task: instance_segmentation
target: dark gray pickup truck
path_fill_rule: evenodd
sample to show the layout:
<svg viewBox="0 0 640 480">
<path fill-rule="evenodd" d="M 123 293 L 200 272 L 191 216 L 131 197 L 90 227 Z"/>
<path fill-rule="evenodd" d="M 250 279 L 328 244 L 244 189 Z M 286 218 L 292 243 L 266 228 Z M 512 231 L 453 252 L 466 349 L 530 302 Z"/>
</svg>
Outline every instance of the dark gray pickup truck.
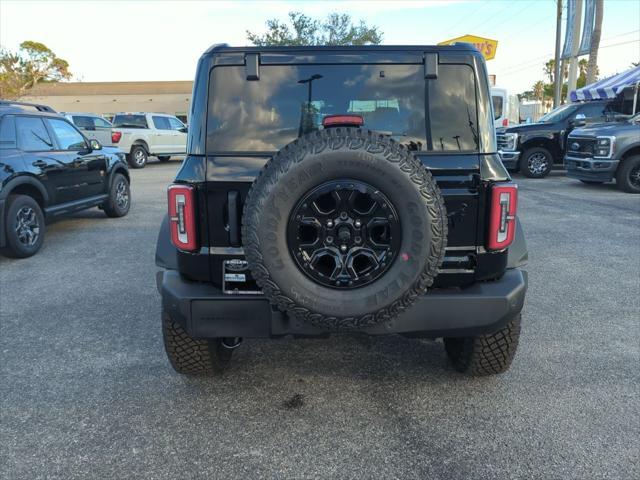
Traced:
<svg viewBox="0 0 640 480">
<path fill-rule="evenodd" d="M 599 184 L 611 181 L 615 178 L 618 188 L 629 193 L 640 193 L 640 113 L 624 121 L 607 124 L 595 125 L 574 130 L 568 137 L 565 161 L 568 177 L 577 179 L 589 184 Z"/>
</svg>

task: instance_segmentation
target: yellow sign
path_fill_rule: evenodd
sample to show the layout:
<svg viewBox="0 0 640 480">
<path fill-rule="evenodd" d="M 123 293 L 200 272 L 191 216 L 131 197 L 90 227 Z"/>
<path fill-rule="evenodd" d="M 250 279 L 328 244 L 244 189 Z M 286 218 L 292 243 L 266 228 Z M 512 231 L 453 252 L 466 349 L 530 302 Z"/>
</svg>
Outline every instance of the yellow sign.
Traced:
<svg viewBox="0 0 640 480">
<path fill-rule="evenodd" d="M 473 44 L 478 51 L 488 60 L 494 59 L 498 45 L 498 41 L 467 34 L 466 35 L 449 40 L 441 42 L 437 45 L 449 45 L 460 42 Z"/>
</svg>

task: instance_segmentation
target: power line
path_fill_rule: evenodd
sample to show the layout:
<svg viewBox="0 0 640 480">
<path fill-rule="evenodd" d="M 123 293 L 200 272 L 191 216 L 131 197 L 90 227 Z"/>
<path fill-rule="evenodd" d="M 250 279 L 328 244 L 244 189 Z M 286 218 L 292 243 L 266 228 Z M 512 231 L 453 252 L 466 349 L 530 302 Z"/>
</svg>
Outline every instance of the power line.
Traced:
<svg viewBox="0 0 640 480">
<path fill-rule="evenodd" d="M 510 66 L 505 71 L 498 73 L 502 76 L 510 75 L 516 73 L 530 69 L 536 66 L 539 61 L 539 59 L 548 57 L 553 54 L 550 53 L 522 63 Z M 640 39 L 636 40 L 632 40 L 608 45 L 599 46 L 599 49 L 604 49 L 617 46 L 634 43 L 640 43 Z M 613 38 L 620 35 L 615 35 L 617 36 L 608 37 L 607 40 Z M 523 68 L 516 68 L 521 66 Z M 633 32 L 627 32 L 630 33 L 635 33 Z"/>
</svg>

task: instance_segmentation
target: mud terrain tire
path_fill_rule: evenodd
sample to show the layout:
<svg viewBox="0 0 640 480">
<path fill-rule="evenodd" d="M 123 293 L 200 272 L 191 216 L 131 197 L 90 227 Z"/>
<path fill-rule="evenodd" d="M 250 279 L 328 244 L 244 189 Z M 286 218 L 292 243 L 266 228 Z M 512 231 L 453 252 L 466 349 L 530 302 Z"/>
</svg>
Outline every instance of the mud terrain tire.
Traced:
<svg viewBox="0 0 640 480">
<path fill-rule="evenodd" d="M 244 206 L 242 232 L 244 249 L 252 274 L 270 301 L 293 318 L 319 326 L 338 330 L 363 328 L 391 320 L 410 306 L 431 286 L 444 257 L 447 238 L 447 219 L 443 198 L 431 174 L 408 149 L 387 136 L 359 128 L 337 127 L 314 132 L 298 139 L 285 147 L 269 160 L 252 186 Z M 292 212 L 304 197 L 323 184 L 335 181 L 361 183 L 371 186 L 387 198 L 398 218 L 398 251 L 390 259 L 384 272 L 374 280 L 356 288 L 333 288 L 315 281 L 302 269 L 292 253 L 288 233 Z"/>
</svg>

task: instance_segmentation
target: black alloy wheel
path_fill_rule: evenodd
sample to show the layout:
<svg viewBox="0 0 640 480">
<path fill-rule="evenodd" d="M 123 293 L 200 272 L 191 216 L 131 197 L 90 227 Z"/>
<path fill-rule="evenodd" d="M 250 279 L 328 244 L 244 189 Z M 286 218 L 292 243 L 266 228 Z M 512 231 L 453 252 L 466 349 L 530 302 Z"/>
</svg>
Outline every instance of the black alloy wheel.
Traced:
<svg viewBox="0 0 640 480">
<path fill-rule="evenodd" d="M 370 284 L 384 274 L 397 256 L 401 242 L 401 231 L 400 220 L 395 208 L 383 193 L 367 183 L 350 179 L 338 179 L 321 184 L 304 195 L 293 208 L 288 224 L 287 239 L 290 253 L 302 271 L 318 283 L 332 288 L 347 289 L 355 288 Z"/>
<path fill-rule="evenodd" d="M 0 253 L 13 258 L 25 258 L 34 255 L 41 247 L 44 239 L 45 231 L 45 219 L 41 207 L 32 197 L 25 195 L 10 195 L 7 204 L 5 211 L 5 224 L 6 246 L 1 249 Z"/>
<path fill-rule="evenodd" d="M 640 155 L 633 155 L 623 159 L 618 167 L 616 174 L 616 182 L 619 189 L 628 193 L 640 194 Z"/>
<path fill-rule="evenodd" d="M 530 178 L 544 178 L 550 173 L 553 165 L 553 157 L 547 149 L 540 147 L 536 147 L 525 151 L 520 162 L 520 172 L 524 175 Z"/>
</svg>

